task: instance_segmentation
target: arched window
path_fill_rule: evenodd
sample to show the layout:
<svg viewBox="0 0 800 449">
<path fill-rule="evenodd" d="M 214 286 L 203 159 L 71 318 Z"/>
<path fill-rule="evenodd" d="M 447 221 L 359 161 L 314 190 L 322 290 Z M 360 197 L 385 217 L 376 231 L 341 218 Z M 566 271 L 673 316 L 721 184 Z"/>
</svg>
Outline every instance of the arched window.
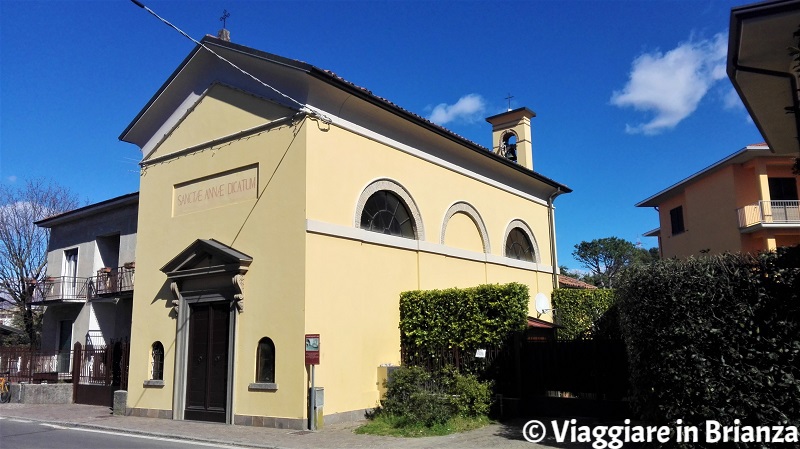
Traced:
<svg viewBox="0 0 800 449">
<path fill-rule="evenodd" d="M 530 240 L 526 234 L 522 229 L 517 227 L 510 231 L 506 240 L 506 256 L 512 258 L 520 260 L 532 262 L 535 261 L 535 254 Z"/>
<path fill-rule="evenodd" d="M 152 366 L 151 377 L 152 380 L 163 380 L 164 354 L 164 349 L 163 344 L 159 341 L 157 341 L 152 344 L 151 353 L 151 362 Z"/>
<path fill-rule="evenodd" d="M 354 221 L 354 227 L 378 233 L 409 238 L 419 240 L 425 240 L 423 223 L 419 209 L 410 194 L 402 185 L 391 179 L 381 178 L 371 182 L 362 190 L 355 208 Z"/>
<path fill-rule="evenodd" d="M 273 342 L 269 337 L 265 337 L 259 340 L 257 350 L 256 373 L 256 383 L 275 383 L 275 347 Z"/>
<path fill-rule="evenodd" d="M 360 222 L 360 227 L 368 231 L 414 239 L 416 236 L 415 224 L 412 215 L 403 200 L 392 192 L 387 190 L 381 190 L 372 194 L 367 200 L 362 210 Z"/>
<path fill-rule="evenodd" d="M 529 262 L 540 263 L 540 254 L 538 244 L 534 235 L 527 223 L 519 219 L 514 219 L 508 225 L 505 232 L 505 257 Z"/>
</svg>

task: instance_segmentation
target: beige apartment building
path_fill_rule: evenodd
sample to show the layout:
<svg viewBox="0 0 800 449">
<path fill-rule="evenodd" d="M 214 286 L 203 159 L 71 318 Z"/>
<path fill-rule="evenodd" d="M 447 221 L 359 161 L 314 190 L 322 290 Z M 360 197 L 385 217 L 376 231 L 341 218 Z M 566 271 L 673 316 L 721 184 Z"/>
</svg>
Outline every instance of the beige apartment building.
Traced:
<svg viewBox="0 0 800 449">
<path fill-rule="evenodd" d="M 773 153 L 765 143 L 749 146 L 664 190 L 638 203 L 636 207 L 654 207 L 658 214 L 660 227 L 644 235 L 658 237 L 660 251 L 663 258 L 697 256 L 730 252 L 756 253 L 778 247 L 800 244 L 800 211 L 798 199 L 798 177 L 792 174 L 793 157 Z"/>
</svg>

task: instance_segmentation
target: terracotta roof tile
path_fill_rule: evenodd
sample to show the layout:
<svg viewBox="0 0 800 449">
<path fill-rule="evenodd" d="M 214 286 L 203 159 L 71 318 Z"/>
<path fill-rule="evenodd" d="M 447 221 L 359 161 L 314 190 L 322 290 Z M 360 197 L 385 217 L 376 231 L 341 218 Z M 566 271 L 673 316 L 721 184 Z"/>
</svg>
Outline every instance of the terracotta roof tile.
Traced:
<svg viewBox="0 0 800 449">
<path fill-rule="evenodd" d="M 597 287 L 582 281 L 559 273 L 559 286 L 563 288 L 568 288 L 591 289 L 597 289 Z"/>
</svg>

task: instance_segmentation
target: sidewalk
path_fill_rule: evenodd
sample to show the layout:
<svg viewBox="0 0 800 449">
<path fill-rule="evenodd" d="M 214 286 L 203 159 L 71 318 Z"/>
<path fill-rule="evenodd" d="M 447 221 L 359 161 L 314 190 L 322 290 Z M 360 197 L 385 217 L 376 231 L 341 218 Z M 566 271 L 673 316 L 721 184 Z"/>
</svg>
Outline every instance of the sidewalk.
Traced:
<svg viewBox="0 0 800 449">
<path fill-rule="evenodd" d="M 545 446 L 529 443 L 522 439 L 521 425 L 494 424 L 469 432 L 439 437 L 401 438 L 354 434 L 353 430 L 361 424 L 360 422 L 329 425 L 320 431 L 314 432 L 219 424 L 113 415 L 108 407 L 71 404 L 65 405 L 40 405 L 11 403 L 0 405 L 0 418 L 14 418 L 60 424 L 66 427 L 70 426 L 205 442 L 254 448 L 287 449 L 382 448 L 414 449 L 433 448 L 447 449 L 476 448 L 486 449 L 509 448 L 541 449 Z"/>
</svg>

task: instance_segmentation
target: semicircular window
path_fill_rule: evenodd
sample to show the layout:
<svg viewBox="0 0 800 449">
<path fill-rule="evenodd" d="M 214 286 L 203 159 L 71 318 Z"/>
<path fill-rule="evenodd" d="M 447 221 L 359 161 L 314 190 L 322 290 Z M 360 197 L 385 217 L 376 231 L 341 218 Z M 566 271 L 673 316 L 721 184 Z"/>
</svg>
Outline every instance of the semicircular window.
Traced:
<svg viewBox="0 0 800 449">
<path fill-rule="evenodd" d="M 532 262 L 535 260 L 532 244 L 527 234 L 521 229 L 521 228 L 515 227 L 509 233 L 506 242 L 506 257 Z"/>
<path fill-rule="evenodd" d="M 414 239 L 416 235 L 414 222 L 408 208 L 405 204 L 397 195 L 387 190 L 381 190 L 371 195 L 367 200 L 363 208 L 360 221 L 360 228 L 368 231 Z"/>
</svg>

